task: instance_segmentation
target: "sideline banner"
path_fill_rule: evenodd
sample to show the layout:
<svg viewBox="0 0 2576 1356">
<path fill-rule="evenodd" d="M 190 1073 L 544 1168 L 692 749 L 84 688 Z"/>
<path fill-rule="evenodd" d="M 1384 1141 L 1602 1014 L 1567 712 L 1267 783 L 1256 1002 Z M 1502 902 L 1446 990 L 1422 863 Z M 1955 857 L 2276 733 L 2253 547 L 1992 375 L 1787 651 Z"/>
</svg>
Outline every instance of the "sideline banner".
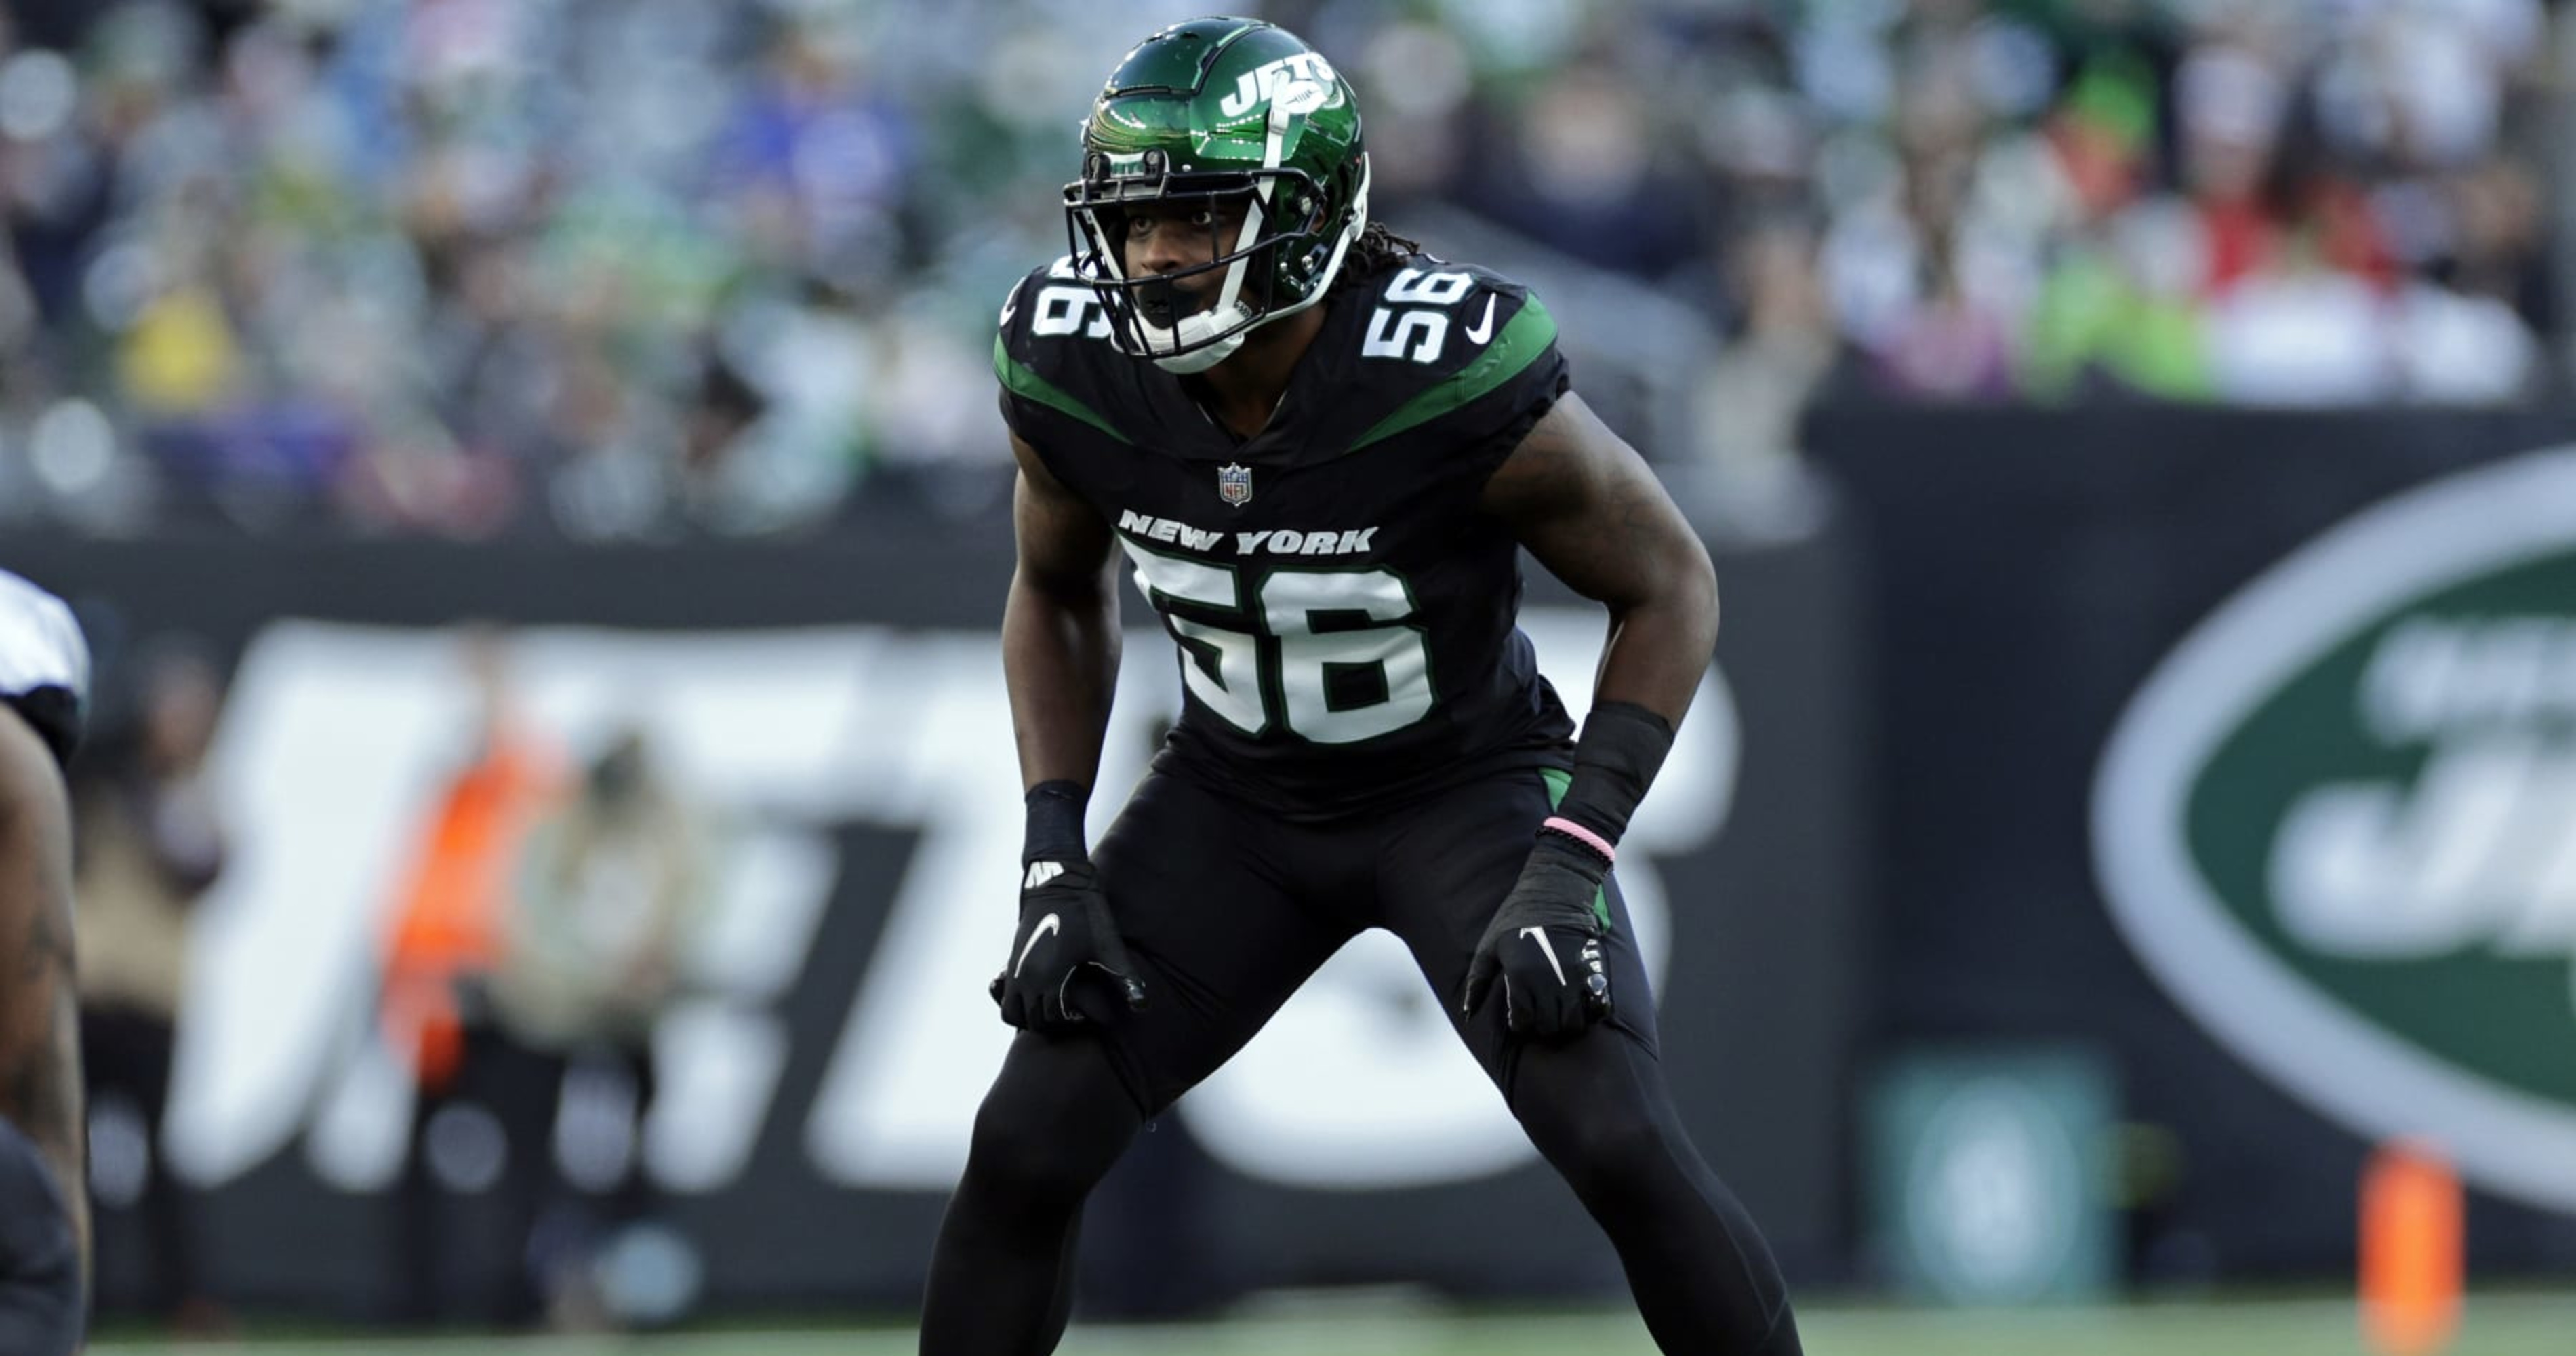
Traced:
<svg viewBox="0 0 2576 1356">
<path fill-rule="evenodd" d="M 2131 1244 L 2145 1277 L 2330 1275 L 2349 1268 L 2354 1182 L 2371 1143 L 2405 1133 L 2439 1141 L 2482 1195 L 2472 1236 L 2479 1263 L 2505 1273 L 2543 1270 L 2576 1236 L 2576 569 L 2576 459 L 2566 418 L 2406 411 L 2284 414 L 2145 409 L 2112 413 L 1845 410 L 1817 418 L 1810 439 L 1841 480 L 1871 563 L 1879 822 L 1891 871 L 1880 904 L 1888 966 L 1873 1026 L 1915 1040 L 2077 1039 L 2112 1053 L 2123 1104 L 2172 1153 L 2142 1166 Z"/>
<path fill-rule="evenodd" d="M 471 742 L 476 710 L 457 624 L 498 627 L 512 696 L 534 731 L 576 760 L 625 726 L 642 729 L 721 847 L 687 997 L 656 1031 L 659 1103 L 636 1148 L 703 1265 L 707 1303 L 911 1304 L 976 1105 L 1007 1040 L 983 988 L 1007 944 L 1020 815 L 995 623 L 1011 564 L 1006 523 L 960 528 L 889 512 L 824 545 L 647 549 L 223 539 L 121 544 L 11 538 L 0 559 L 75 601 L 105 655 L 174 629 L 211 641 L 236 667 L 212 762 L 238 841 L 233 867 L 201 907 L 165 1150 L 208 1195 L 203 1247 L 219 1294 L 361 1314 L 395 1295 L 392 1189 L 409 1151 L 409 1080 L 373 1028 L 386 916 L 433 796 Z M 1663 988 L 1667 1058 L 1694 1133 L 1802 1275 L 1838 1268 L 1845 1246 L 1844 1104 L 1858 1027 L 1859 837 L 1849 732 L 1850 640 L 1839 546 L 1831 540 L 1718 555 L 1729 608 L 1721 659 L 1622 855 L 1621 873 Z M 1463 1292 L 1568 1293 L 1617 1287 L 1617 1264 L 1455 1041 L 1400 946 L 1375 933 L 1348 947 L 1241 1057 L 1147 1134 L 1089 1214 L 1087 1295 L 1132 1310 L 1266 1285 L 1414 1281 Z M 1178 698 L 1173 649 L 1135 597 L 1104 787 L 1133 781 Z M 1585 707 L 1603 624 L 1534 571 L 1528 625 L 1570 706 Z M 489 1201 L 469 1191 L 445 1203 L 454 1289 L 490 1290 Z M 132 1276 L 131 1219 L 108 1210 L 102 1296 Z M 566 1117 L 593 1126 L 615 1113 L 610 1095 Z M 1095 833 L 1120 799 L 1099 797 Z"/>
</svg>

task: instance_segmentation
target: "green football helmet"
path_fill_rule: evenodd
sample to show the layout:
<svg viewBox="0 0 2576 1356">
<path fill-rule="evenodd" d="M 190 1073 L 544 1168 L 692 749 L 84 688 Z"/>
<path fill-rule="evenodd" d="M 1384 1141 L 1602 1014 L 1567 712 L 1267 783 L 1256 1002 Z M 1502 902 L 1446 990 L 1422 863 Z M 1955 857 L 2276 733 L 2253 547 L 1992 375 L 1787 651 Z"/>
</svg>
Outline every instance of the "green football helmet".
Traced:
<svg viewBox="0 0 2576 1356">
<path fill-rule="evenodd" d="M 1082 177 L 1063 190 L 1074 271 L 1100 294 L 1121 351 L 1180 373 L 1203 371 L 1230 356 L 1252 330 L 1321 301 L 1366 223 L 1369 174 L 1356 102 L 1349 87 L 1320 54 L 1286 30 L 1250 19 L 1205 17 L 1158 31 L 1129 52 L 1113 72 L 1084 122 Z M 1161 275 L 1127 277 L 1124 256 L 1126 214 L 1144 202 L 1176 216 L 1232 205 L 1244 213 L 1235 247 L 1200 265 Z M 1212 292 L 1174 284 L 1219 270 L 1223 275 Z"/>
</svg>

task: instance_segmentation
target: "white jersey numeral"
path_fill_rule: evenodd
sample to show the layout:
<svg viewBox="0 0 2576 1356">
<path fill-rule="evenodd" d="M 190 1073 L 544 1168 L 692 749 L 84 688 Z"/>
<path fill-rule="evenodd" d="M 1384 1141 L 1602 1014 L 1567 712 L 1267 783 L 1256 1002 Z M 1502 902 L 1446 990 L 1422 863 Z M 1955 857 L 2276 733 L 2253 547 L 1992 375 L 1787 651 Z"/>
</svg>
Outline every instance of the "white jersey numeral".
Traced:
<svg viewBox="0 0 2576 1356">
<path fill-rule="evenodd" d="M 1031 318 L 1032 333 L 1039 336 L 1069 335 L 1081 332 L 1092 338 L 1107 338 L 1111 332 L 1110 322 L 1095 293 L 1087 286 L 1047 286 L 1039 291 L 1036 309 Z"/>
<path fill-rule="evenodd" d="M 1394 309 L 1397 305 L 1451 308 L 1475 289 L 1475 278 L 1466 272 L 1406 268 L 1388 283 L 1384 296 L 1391 305 L 1374 310 L 1362 344 L 1362 357 L 1406 358 L 1425 365 L 1439 360 L 1449 333 L 1449 318 L 1442 310 Z"/>
<path fill-rule="evenodd" d="M 1186 652 L 1181 665 L 1184 682 L 1208 709 L 1247 734 L 1258 736 L 1270 729 L 1275 709 L 1292 732 L 1315 743 L 1346 744 L 1395 731 L 1422 719 L 1435 704 L 1427 630 L 1418 624 L 1418 608 L 1403 578 L 1387 570 L 1280 569 L 1269 574 L 1257 590 L 1259 631 L 1232 628 L 1175 615 L 1163 607 L 1170 599 L 1236 614 L 1247 612 L 1236 571 L 1149 550 L 1121 536 L 1141 584 Z M 1336 672 L 1375 670 L 1378 682 L 1365 682 L 1369 699 L 1336 705 L 1329 680 Z M 1318 629 L 1318 613 L 1360 617 L 1375 625 Z"/>
</svg>

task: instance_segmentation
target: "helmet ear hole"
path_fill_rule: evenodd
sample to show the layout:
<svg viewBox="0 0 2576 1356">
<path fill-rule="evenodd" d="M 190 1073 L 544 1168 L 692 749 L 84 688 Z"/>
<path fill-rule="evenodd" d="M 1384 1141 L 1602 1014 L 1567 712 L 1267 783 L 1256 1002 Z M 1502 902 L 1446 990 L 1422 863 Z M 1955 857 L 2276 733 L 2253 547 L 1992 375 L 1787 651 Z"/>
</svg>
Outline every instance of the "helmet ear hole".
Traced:
<svg viewBox="0 0 2576 1356">
<path fill-rule="evenodd" d="M 1322 217 L 1322 203 L 1316 194 L 1301 192 L 1292 200 L 1291 207 L 1303 224 L 1299 233 L 1310 234 L 1322 228 L 1324 224 Z"/>
</svg>

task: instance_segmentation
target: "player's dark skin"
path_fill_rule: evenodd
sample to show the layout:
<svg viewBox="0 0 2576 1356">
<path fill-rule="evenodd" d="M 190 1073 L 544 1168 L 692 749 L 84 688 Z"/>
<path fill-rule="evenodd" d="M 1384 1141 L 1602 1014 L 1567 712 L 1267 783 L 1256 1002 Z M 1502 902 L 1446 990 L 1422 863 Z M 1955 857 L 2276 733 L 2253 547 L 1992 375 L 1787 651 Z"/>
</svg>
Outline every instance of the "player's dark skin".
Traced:
<svg viewBox="0 0 2576 1356">
<path fill-rule="evenodd" d="M 1596 700 L 1635 703 L 1680 724 L 1712 655 L 1718 622 L 1717 582 L 1704 546 L 1642 458 L 1569 391 L 1539 420 L 1487 482 L 1480 507 L 1504 521 L 1527 550 L 1570 588 L 1608 607 L 1609 631 L 1596 684 Z M 1019 471 L 1013 500 L 1018 559 L 1001 630 L 1006 674 L 1024 785 L 1066 779 L 1088 787 L 1095 782 L 1119 659 L 1117 568 L 1121 556 L 1108 523 L 1046 470 L 1033 448 L 1014 436 Z M 1322 328 L 1326 308 L 1320 304 L 1252 332 L 1235 354 L 1193 379 L 1210 414 L 1239 436 L 1257 433 L 1275 411 L 1296 366 Z M 1133 209 L 1126 219 L 1122 264 L 1131 278 L 1165 274 L 1209 262 L 1234 246 L 1244 217 L 1238 204 L 1188 211 L 1172 206 Z M 1194 297 L 1210 297 L 1221 284 L 1222 270 L 1210 270 L 1174 284 Z"/>
<path fill-rule="evenodd" d="M 84 1124 L 79 1067 L 72 919 L 70 816 L 64 784 L 50 751 L 32 727 L 9 708 L 0 705 L 0 1111 L 36 1145 L 53 1171 L 83 1259 L 89 1256 Z"/>
</svg>

